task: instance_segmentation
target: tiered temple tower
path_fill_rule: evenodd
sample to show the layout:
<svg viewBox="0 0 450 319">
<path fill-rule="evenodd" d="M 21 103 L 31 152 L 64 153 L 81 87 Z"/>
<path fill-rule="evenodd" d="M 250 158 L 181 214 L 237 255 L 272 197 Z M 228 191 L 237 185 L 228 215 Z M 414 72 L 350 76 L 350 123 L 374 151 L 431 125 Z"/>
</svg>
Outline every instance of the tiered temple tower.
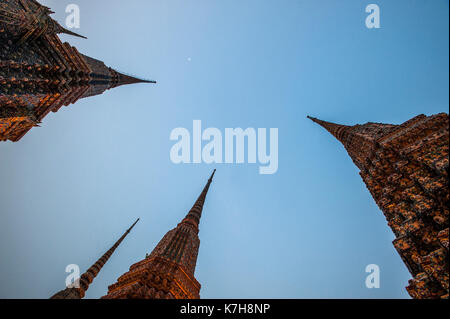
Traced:
<svg viewBox="0 0 450 319">
<path fill-rule="evenodd" d="M 143 82 L 148 83 L 156 83 L 152 81 L 141 80 L 118 72 L 106 66 L 103 62 L 81 54 L 78 50 L 67 43 L 62 43 L 57 34 L 62 33 L 79 36 L 75 33 L 65 29 L 49 16 L 53 12 L 48 8 L 41 5 L 35 0 L 1 0 L 0 5 L 0 141 L 19 141 L 32 127 L 37 126 L 49 112 L 57 112 L 61 107 L 74 103 L 79 99 L 100 94 L 109 89 L 123 85 Z"/>
<path fill-rule="evenodd" d="M 109 287 L 108 294 L 101 298 L 108 299 L 195 299 L 200 297 L 199 293 L 201 285 L 194 276 L 200 241 L 198 237 L 199 228 L 199 224 L 206 196 L 216 170 L 214 170 L 205 187 L 192 208 L 184 219 L 173 229 L 168 232 L 158 244 L 151 254 L 141 261 L 132 265 L 126 273 L 119 277 L 117 282 Z"/>
<path fill-rule="evenodd" d="M 433 116 L 419 115 L 400 125 L 369 123 L 362 125 L 348 126 L 331 123 L 308 117 L 323 127 L 342 143 L 355 164 L 360 170 L 361 177 L 378 205 L 383 212 L 396 238 L 393 243 L 414 279 L 409 280 L 408 293 L 414 298 L 449 298 L 449 265 L 448 260 L 449 238 L 449 190 L 448 186 L 449 152 L 449 114 L 441 113 Z"/>
<path fill-rule="evenodd" d="M 82 299 L 85 295 L 85 293 L 106 262 L 107 262 L 116 249 L 130 232 L 139 220 L 138 218 L 133 225 L 129 228 L 109 250 L 94 264 L 83 274 L 80 276 L 78 284 L 79 284 L 79 288 L 71 288 L 67 287 L 66 289 L 60 291 L 51 297 L 50 299 Z"/>
</svg>

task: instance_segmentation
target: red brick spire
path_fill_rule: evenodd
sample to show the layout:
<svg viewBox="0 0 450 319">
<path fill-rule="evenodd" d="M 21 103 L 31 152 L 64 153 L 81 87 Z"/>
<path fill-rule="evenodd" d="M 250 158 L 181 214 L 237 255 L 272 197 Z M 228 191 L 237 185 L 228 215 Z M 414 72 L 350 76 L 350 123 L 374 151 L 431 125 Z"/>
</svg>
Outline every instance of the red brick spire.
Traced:
<svg viewBox="0 0 450 319">
<path fill-rule="evenodd" d="M 343 144 L 349 155 L 360 170 L 360 174 L 368 189 L 379 207 L 383 212 L 389 225 L 396 237 L 393 244 L 413 277 L 406 289 L 413 298 L 449 298 L 449 265 L 448 260 L 449 238 L 449 190 L 448 186 L 449 150 L 449 116 L 445 112 L 431 116 L 419 115 L 399 125 L 372 123 L 350 126 L 339 125 L 308 117 L 326 129 Z"/>
<path fill-rule="evenodd" d="M 101 298 L 110 299 L 121 299 L 125 298 L 142 299 L 192 299 L 201 297 L 199 294 L 201 286 L 195 278 L 194 275 L 200 243 L 198 236 L 198 227 L 207 193 L 211 184 L 215 171 L 215 169 L 206 185 L 195 203 L 184 219 L 173 229 L 168 232 L 161 240 L 150 255 L 146 255 L 146 258 L 134 264 L 130 267 L 129 271 L 118 278 L 117 282 L 109 287 L 107 295 Z"/>
<path fill-rule="evenodd" d="M 49 299 L 80 299 L 84 297 L 86 292 L 93 280 L 98 274 L 104 265 L 106 263 L 117 248 L 129 233 L 139 220 L 139 217 L 135 222 L 119 239 L 104 255 L 83 274 L 80 276 L 79 283 L 80 288 L 67 288 L 57 293 Z"/>
</svg>

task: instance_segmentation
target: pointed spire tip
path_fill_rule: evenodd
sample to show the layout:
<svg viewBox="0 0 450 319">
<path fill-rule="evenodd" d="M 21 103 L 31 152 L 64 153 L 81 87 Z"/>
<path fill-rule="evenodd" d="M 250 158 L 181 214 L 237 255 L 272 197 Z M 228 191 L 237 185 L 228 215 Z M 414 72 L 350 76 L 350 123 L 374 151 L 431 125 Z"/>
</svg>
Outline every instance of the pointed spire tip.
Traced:
<svg viewBox="0 0 450 319">
<path fill-rule="evenodd" d="M 320 124 L 321 120 L 318 119 L 314 117 L 307 115 L 307 118 L 316 123 Z"/>
<path fill-rule="evenodd" d="M 130 232 L 139 221 L 140 219 L 139 217 L 131 226 L 127 231 L 128 232 Z"/>
<path fill-rule="evenodd" d="M 60 26 L 59 34 L 60 33 L 62 33 L 73 36 L 85 39 L 86 39 L 88 38 L 84 36 L 69 30 Z"/>
<path fill-rule="evenodd" d="M 117 87 L 123 85 L 129 84 L 144 83 L 156 84 L 157 82 L 153 80 L 149 80 L 143 79 L 130 75 L 120 72 L 111 68 L 112 71 L 117 74 L 117 83 L 114 84 L 113 87 Z"/>
<path fill-rule="evenodd" d="M 213 181 L 212 180 L 216 171 L 216 169 L 214 169 L 211 176 L 210 175 L 209 181 Z"/>
</svg>

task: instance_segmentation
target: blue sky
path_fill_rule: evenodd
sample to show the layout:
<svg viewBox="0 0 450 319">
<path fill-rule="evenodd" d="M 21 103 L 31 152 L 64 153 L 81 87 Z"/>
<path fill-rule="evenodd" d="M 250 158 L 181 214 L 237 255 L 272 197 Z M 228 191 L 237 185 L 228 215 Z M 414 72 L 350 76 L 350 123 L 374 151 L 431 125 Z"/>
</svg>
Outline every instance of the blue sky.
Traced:
<svg viewBox="0 0 450 319">
<path fill-rule="evenodd" d="M 64 24 L 66 4 L 77 3 L 81 10 L 81 32 L 88 40 L 62 36 L 83 53 L 102 60 L 115 69 L 158 81 L 157 85 L 142 84 L 114 89 L 102 95 L 82 100 L 46 117 L 41 128 L 35 128 L 18 143 L 0 144 L 0 298 L 47 298 L 64 287 L 66 264 L 78 264 L 83 272 L 112 245 L 138 216 L 141 220 L 107 263 L 88 291 L 86 298 L 100 298 L 122 273 L 152 250 L 166 232 L 177 225 L 195 201 L 213 168 L 218 169 L 206 201 L 199 233 L 201 242 L 195 277 L 202 283 L 201 298 L 408 298 L 405 288 L 410 275 L 391 243 L 394 237 L 343 147 L 322 128 L 306 119 L 307 114 L 326 120 L 349 125 L 371 121 L 399 124 L 416 115 L 448 112 L 449 94 L 448 0 L 355 1 L 303 1 L 133 0 L 129 1 L 47 0 L 41 2 L 56 11 L 54 18 Z M 178 127 L 192 128 L 192 120 L 201 119 L 203 127 L 230 128 L 279 128 L 279 169 L 275 175 L 259 175 L 256 164 L 172 164 L 168 154 L 174 142 L 169 140 L 170 131 Z M 381 29 L 366 29 L 365 6 L 376 2 L 381 10 Z M 367 289 L 365 267 L 369 264 L 380 265 L 381 285 L 380 289 Z"/>
</svg>

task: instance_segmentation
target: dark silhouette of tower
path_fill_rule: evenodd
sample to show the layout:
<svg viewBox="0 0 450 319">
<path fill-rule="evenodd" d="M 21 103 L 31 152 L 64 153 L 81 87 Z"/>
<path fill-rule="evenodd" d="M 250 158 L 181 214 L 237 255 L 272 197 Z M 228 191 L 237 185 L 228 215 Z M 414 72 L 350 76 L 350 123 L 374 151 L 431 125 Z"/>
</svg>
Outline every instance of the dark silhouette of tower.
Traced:
<svg viewBox="0 0 450 319">
<path fill-rule="evenodd" d="M 89 286 L 100 271 L 104 265 L 109 259 L 114 252 L 121 243 L 133 228 L 139 220 L 138 218 L 133 225 L 129 228 L 109 250 L 94 264 L 83 274 L 80 277 L 78 283 L 80 288 L 67 288 L 58 292 L 49 299 L 80 299 L 84 297 L 87 290 Z"/>
<path fill-rule="evenodd" d="M 127 272 L 118 278 L 117 282 L 109 287 L 108 294 L 101 298 L 108 299 L 189 299 L 199 298 L 200 285 L 194 276 L 200 241 L 198 237 L 199 228 L 199 224 L 206 196 L 216 170 L 214 170 L 205 187 L 192 208 L 184 219 L 173 229 L 168 232 L 158 244 L 151 254 L 146 256 L 146 258 L 132 265 Z"/>
<path fill-rule="evenodd" d="M 351 126 L 335 124 L 308 117 L 323 127 L 342 143 L 355 164 L 360 170 L 360 174 L 368 189 L 385 216 L 396 237 L 393 243 L 414 279 L 409 280 L 408 293 L 414 298 L 448 298 L 449 276 L 448 250 L 449 246 L 449 230 L 448 226 L 449 206 L 448 170 L 449 166 L 449 114 L 441 113 L 433 116 L 419 115 L 400 125 L 373 123 Z"/>
<path fill-rule="evenodd" d="M 57 112 L 63 105 L 67 106 L 83 98 L 101 94 L 106 90 L 126 84 L 143 83 L 157 83 L 153 81 L 142 80 L 118 72 L 106 66 L 103 62 L 79 53 L 76 48 L 67 43 L 62 43 L 57 34 L 62 33 L 79 36 L 75 33 L 63 28 L 49 16 L 53 12 L 48 8 L 41 5 L 35 0 L 1 0 L 0 5 L 0 141 L 19 141 L 31 128 L 39 125 L 44 117 L 50 112 Z"/>
</svg>

